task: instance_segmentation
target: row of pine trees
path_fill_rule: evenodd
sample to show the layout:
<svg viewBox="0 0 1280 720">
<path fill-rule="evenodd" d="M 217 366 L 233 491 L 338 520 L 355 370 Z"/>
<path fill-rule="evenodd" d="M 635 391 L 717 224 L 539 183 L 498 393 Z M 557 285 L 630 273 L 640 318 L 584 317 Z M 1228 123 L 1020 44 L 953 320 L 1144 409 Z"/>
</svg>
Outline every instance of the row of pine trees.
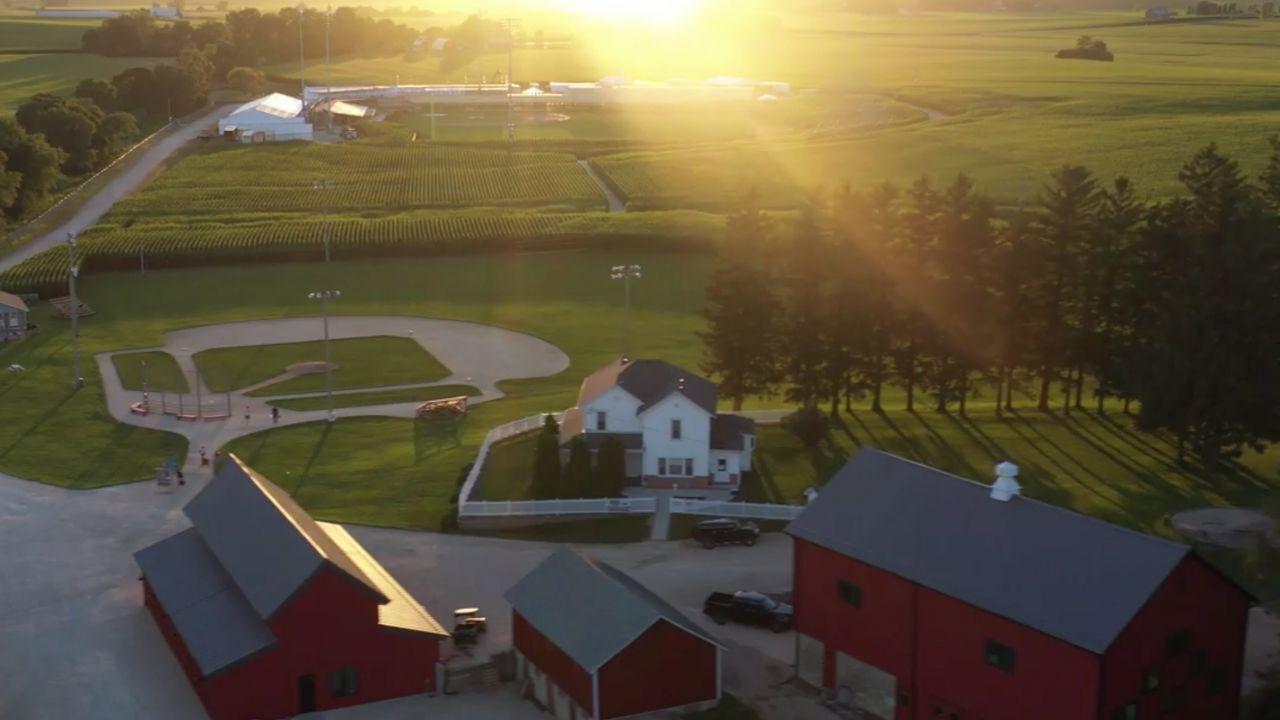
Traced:
<svg viewBox="0 0 1280 720">
<path fill-rule="evenodd" d="M 1106 183 L 1081 166 L 1064 166 L 1048 175 L 1032 205 L 1002 212 L 964 174 L 942 187 L 922 178 L 904 189 L 888 184 L 819 195 L 792 218 L 766 214 L 753 194 L 731 220 L 721 259 L 706 290 L 705 367 L 737 408 L 746 396 L 777 395 L 809 408 L 827 407 L 832 415 L 863 401 L 880 413 L 889 387 L 900 393 L 909 412 L 927 403 L 936 411 L 961 413 L 975 396 L 990 397 L 998 414 L 1027 397 L 1041 411 L 1133 412 L 1142 429 L 1169 432 L 1177 441 L 1180 459 L 1196 458 L 1207 467 L 1280 438 L 1280 139 L 1273 139 L 1263 175 L 1253 180 L 1213 145 L 1196 153 L 1178 173 L 1186 194 L 1153 203 L 1124 176 Z"/>
</svg>

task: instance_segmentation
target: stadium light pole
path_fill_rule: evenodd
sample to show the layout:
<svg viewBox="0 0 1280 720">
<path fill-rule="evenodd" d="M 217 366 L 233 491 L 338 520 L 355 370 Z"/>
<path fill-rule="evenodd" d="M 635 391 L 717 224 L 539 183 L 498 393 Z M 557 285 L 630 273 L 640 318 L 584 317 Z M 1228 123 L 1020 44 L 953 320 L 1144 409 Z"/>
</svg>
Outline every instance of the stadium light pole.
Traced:
<svg viewBox="0 0 1280 720">
<path fill-rule="evenodd" d="M 325 387 L 328 409 L 328 423 L 336 422 L 332 383 L 332 365 L 331 361 L 328 304 L 331 299 L 341 298 L 341 290 L 325 290 L 312 292 L 307 296 L 312 300 L 318 300 L 321 304 L 322 314 L 325 363 Z"/>
<path fill-rule="evenodd" d="M 305 62 L 304 39 L 304 22 L 306 5 L 300 3 L 296 8 L 298 14 L 299 36 L 300 70 L 300 97 L 305 105 Z"/>
<path fill-rule="evenodd" d="M 636 263 L 629 265 L 616 265 L 611 268 L 610 279 L 615 280 L 622 280 L 624 288 L 624 356 L 629 358 L 631 351 L 630 287 L 632 280 L 639 280 L 642 276 L 642 267 Z"/>
<path fill-rule="evenodd" d="M 322 231 L 324 247 L 324 258 L 326 263 L 330 262 L 331 252 L 331 234 L 329 220 L 329 207 L 330 203 L 328 191 L 332 190 L 335 186 L 335 182 L 329 179 L 315 180 L 312 185 L 313 189 L 322 193 L 322 212 L 323 216 L 322 227 Z"/>
<path fill-rule="evenodd" d="M 73 358 L 73 385 L 77 390 L 83 386 L 83 379 L 80 368 L 80 360 L 78 344 L 78 330 L 79 308 L 76 287 L 79 269 L 76 260 L 76 251 L 77 237 L 75 232 L 67 232 L 68 254 L 68 280 L 71 314 L 71 339 Z"/>
</svg>

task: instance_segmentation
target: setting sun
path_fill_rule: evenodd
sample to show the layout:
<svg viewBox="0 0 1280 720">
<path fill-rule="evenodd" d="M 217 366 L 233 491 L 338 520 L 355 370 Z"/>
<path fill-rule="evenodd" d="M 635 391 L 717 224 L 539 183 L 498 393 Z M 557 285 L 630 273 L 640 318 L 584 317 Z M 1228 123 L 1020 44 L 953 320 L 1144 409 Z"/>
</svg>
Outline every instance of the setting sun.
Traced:
<svg viewBox="0 0 1280 720">
<path fill-rule="evenodd" d="M 700 4 L 700 0 L 559 0 L 566 10 L 585 16 L 616 22 L 634 22 L 654 24 L 672 24 L 684 21 L 690 17 Z"/>
</svg>

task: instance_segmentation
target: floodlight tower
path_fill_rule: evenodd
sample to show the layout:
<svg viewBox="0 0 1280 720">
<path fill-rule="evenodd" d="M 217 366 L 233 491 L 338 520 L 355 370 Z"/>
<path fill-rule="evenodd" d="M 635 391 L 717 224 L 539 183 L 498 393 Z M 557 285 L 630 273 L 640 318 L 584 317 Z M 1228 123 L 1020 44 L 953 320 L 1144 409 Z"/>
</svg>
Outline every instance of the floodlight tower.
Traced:
<svg viewBox="0 0 1280 720">
<path fill-rule="evenodd" d="M 70 304 L 71 336 L 73 359 L 73 387 L 77 389 L 83 387 L 83 378 L 81 373 L 78 340 L 79 305 L 76 288 L 79 270 L 76 260 L 76 253 L 77 237 L 75 232 L 67 232 L 68 258 L 68 280 Z"/>
<path fill-rule="evenodd" d="M 508 116 L 507 121 L 507 128 L 508 142 L 513 145 L 516 139 L 516 127 L 514 117 L 514 110 L 512 90 L 515 40 L 514 34 L 515 18 L 506 18 L 506 23 L 508 34 L 508 69 L 505 81 L 506 96 Z"/>
<path fill-rule="evenodd" d="M 324 290 L 309 293 L 309 299 L 319 301 L 322 309 L 323 335 L 325 362 L 325 383 L 328 412 L 328 422 L 333 423 L 336 419 L 334 404 L 332 382 L 332 365 L 331 361 L 328 304 L 331 299 L 335 300 L 341 297 L 341 290 Z"/>
<path fill-rule="evenodd" d="M 611 268 L 610 278 L 615 281 L 622 280 L 624 288 L 624 357 L 630 357 L 631 322 L 630 315 L 630 286 L 632 281 L 642 278 L 642 267 L 636 263 L 629 265 L 616 265 Z"/>
<path fill-rule="evenodd" d="M 323 218 L 322 227 L 325 263 L 329 263 L 331 255 L 331 229 L 329 221 L 330 201 L 330 191 L 334 189 L 336 184 L 332 179 L 313 180 L 312 189 L 322 193 L 321 202 Z"/>
<path fill-rule="evenodd" d="M 301 2 L 296 8 L 298 14 L 300 67 L 300 96 L 305 105 L 305 61 L 304 38 L 304 23 L 306 6 Z"/>
</svg>

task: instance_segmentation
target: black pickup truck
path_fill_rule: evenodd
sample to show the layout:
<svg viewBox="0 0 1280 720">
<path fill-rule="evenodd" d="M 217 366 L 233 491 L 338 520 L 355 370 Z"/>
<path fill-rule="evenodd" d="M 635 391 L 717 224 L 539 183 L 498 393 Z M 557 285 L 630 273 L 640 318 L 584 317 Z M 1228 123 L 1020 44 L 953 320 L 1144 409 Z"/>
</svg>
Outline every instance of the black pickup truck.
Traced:
<svg viewBox="0 0 1280 720">
<path fill-rule="evenodd" d="M 738 591 L 734 593 L 712 592 L 705 601 L 703 612 L 718 624 L 724 624 L 731 620 L 738 623 L 768 627 L 774 632 L 780 633 L 792 628 L 793 608 L 762 593 L 750 591 Z"/>
</svg>

